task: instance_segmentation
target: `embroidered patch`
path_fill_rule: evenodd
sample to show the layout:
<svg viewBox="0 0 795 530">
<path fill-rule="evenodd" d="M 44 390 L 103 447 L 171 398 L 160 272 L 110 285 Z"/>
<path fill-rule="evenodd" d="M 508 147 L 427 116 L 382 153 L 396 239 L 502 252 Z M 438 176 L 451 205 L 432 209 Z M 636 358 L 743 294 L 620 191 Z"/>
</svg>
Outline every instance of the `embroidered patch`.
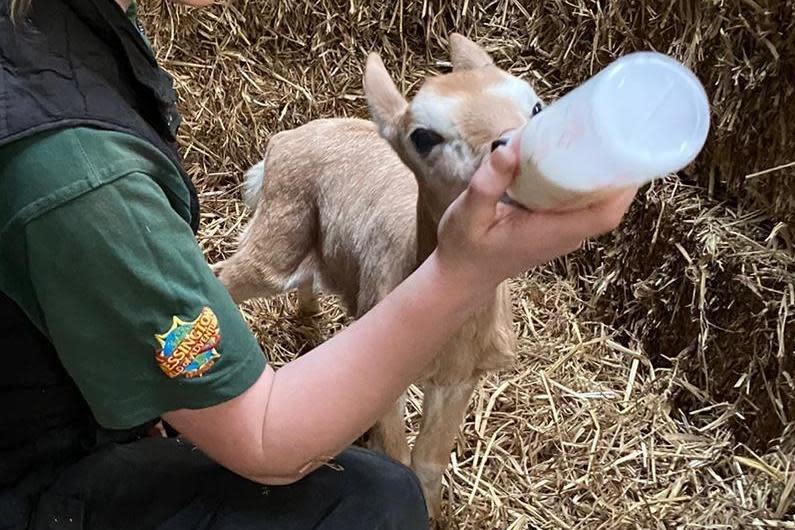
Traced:
<svg viewBox="0 0 795 530">
<path fill-rule="evenodd" d="M 221 355 L 216 350 L 221 338 L 217 317 L 209 307 L 204 307 L 195 320 L 186 322 L 174 316 L 171 326 L 164 334 L 154 336 L 161 347 L 156 353 L 156 359 L 162 371 L 171 379 L 182 375 L 187 378 L 192 378 L 200 376 L 207 372 Z"/>
</svg>

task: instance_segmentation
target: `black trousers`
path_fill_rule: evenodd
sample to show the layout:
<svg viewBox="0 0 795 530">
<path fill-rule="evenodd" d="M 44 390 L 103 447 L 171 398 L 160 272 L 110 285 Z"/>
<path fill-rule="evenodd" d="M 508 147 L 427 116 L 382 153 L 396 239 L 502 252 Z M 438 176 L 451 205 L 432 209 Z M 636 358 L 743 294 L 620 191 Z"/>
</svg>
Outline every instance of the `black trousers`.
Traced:
<svg viewBox="0 0 795 530">
<path fill-rule="evenodd" d="M 0 529 L 59 530 L 163 530 L 334 529 L 357 530 L 361 529 L 408 530 L 428 528 L 427 513 L 418 480 L 410 470 L 387 457 L 356 447 L 346 450 L 332 462 L 293 484 L 284 486 L 264 486 L 244 479 L 219 466 L 190 445 L 173 438 L 148 438 L 129 444 L 107 446 L 64 470 L 53 484 L 40 494 L 31 498 L 14 497 L 14 492 L 0 492 Z"/>
</svg>

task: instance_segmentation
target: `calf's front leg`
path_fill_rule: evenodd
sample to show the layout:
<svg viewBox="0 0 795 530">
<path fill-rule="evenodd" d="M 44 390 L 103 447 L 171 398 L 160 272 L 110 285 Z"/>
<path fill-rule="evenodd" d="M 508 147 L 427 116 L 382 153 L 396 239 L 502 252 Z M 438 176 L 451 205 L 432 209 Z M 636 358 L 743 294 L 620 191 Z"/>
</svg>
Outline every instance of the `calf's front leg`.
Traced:
<svg viewBox="0 0 795 530">
<path fill-rule="evenodd" d="M 474 378 L 454 385 L 438 385 L 429 383 L 425 386 L 424 395 L 422 420 L 419 433 L 411 457 L 411 466 L 420 480 L 425 498 L 430 518 L 438 518 L 441 507 L 441 483 L 443 474 L 449 462 L 450 452 L 453 446 L 473 391 L 478 380 Z"/>
<path fill-rule="evenodd" d="M 368 447 L 373 450 L 381 452 L 385 454 L 407 466 L 410 464 L 410 449 L 408 445 L 404 414 L 406 399 L 405 392 L 386 413 L 376 423 L 369 431 Z"/>
</svg>

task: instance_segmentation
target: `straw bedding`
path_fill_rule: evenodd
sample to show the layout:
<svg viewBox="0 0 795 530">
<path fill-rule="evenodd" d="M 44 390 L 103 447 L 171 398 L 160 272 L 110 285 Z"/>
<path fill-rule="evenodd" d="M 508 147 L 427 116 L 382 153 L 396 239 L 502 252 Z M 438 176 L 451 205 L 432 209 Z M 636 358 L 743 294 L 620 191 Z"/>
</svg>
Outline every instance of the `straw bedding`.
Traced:
<svg viewBox="0 0 795 530">
<path fill-rule="evenodd" d="M 758 211 L 742 212 L 703 196 L 703 190 L 673 178 L 654 185 L 638 198 L 631 216 L 633 223 L 612 237 L 593 245 L 580 257 L 578 286 L 589 298 L 594 313 L 622 331 L 622 335 L 642 342 L 646 354 L 658 366 L 679 366 L 683 382 L 675 396 L 677 404 L 689 410 L 708 400 L 725 402 L 736 438 L 756 449 L 764 449 L 771 439 L 778 437 L 795 417 L 795 391 L 792 376 L 795 371 L 795 315 L 795 256 L 779 235 L 783 225 L 770 225 Z"/>
<path fill-rule="evenodd" d="M 559 263 L 514 280 L 516 327 L 521 346 L 515 369 L 486 379 L 478 390 L 451 459 L 445 482 L 445 519 L 450 528 L 795 528 L 795 382 L 793 378 L 795 296 L 791 223 L 795 209 L 795 169 L 785 167 L 747 178 L 751 174 L 789 164 L 794 158 L 795 1 L 783 1 L 528 1 L 509 0 L 448 2 L 397 0 L 393 2 L 240 0 L 230 5 L 197 11 L 146 0 L 142 19 L 161 62 L 176 78 L 185 119 L 180 138 L 187 169 L 199 185 L 204 205 L 200 241 L 211 262 L 230 254 L 248 213 L 238 198 L 241 173 L 260 156 L 271 134 L 318 117 L 367 115 L 360 80 L 365 52 L 377 49 L 401 88 L 409 94 L 426 75 L 448 69 L 444 40 L 451 30 L 462 31 L 487 47 L 501 67 L 531 80 L 542 95 L 551 101 L 621 53 L 640 48 L 670 52 L 692 66 L 705 83 L 713 105 L 713 132 L 705 152 L 694 169 L 643 190 L 622 229 Z M 324 297 L 321 314 L 305 321 L 296 316 L 293 296 L 249 303 L 242 308 L 270 358 L 277 365 L 309 350 L 349 322 L 336 300 Z M 416 433 L 422 390 L 412 389 L 408 410 L 409 427 Z"/>
</svg>

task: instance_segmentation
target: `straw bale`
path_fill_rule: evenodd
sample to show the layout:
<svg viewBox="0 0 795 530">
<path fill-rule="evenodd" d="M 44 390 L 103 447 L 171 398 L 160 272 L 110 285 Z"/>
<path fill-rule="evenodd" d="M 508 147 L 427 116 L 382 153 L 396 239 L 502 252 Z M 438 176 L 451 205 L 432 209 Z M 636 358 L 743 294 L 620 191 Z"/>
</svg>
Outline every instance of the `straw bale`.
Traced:
<svg viewBox="0 0 795 530">
<path fill-rule="evenodd" d="M 274 130 L 295 126 L 312 117 L 335 115 L 363 115 L 361 73 L 364 52 L 378 49 L 405 89 L 412 89 L 433 67 L 444 66 L 446 37 L 453 29 L 470 34 L 489 48 L 500 65 L 535 80 L 541 93 L 552 98 L 578 84 L 619 55 L 639 49 L 652 49 L 673 55 L 695 70 L 706 86 L 713 107 L 713 128 L 706 148 L 698 163 L 701 182 L 720 200 L 729 199 L 764 209 L 782 221 L 792 223 L 795 207 L 795 0 L 681 0 L 674 2 L 647 0 L 600 2 L 585 0 L 531 2 L 518 0 L 365 2 L 361 0 L 244 0 L 198 13 L 153 4 L 149 15 L 161 22 L 153 38 L 165 65 L 180 76 L 189 74 L 206 93 L 182 93 L 191 104 L 204 107 L 205 114 L 197 116 L 224 145 L 199 144 L 211 150 L 196 154 L 215 158 L 221 147 L 240 146 L 238 135 L 247 134 L 249 148 L 231 152 L 233 164 L 243 165 L 254 160 L 259 145 Z"/>
<path fill-rule="evenodd" d="M 644 350 L 658 366 L 676 366 L 685 382 L 677 396 L 680 407 L 699 408 L 706 399 L 729 404 L 736 438 L 761 450 L 795 420 L 795 260 L 792 243 L 782 231 L 783 224 L 773 224 L 759 212 L 742 212 L 704 196 L 703 190 L 672 177 L 653 186 L 640 196 L 625 227 L 614 235 L 590 246 L 574 267 L 580 277 L 580 286 L 590 293 L 592 308 L 606 321 L 643 344 Z"/>
</svg>

